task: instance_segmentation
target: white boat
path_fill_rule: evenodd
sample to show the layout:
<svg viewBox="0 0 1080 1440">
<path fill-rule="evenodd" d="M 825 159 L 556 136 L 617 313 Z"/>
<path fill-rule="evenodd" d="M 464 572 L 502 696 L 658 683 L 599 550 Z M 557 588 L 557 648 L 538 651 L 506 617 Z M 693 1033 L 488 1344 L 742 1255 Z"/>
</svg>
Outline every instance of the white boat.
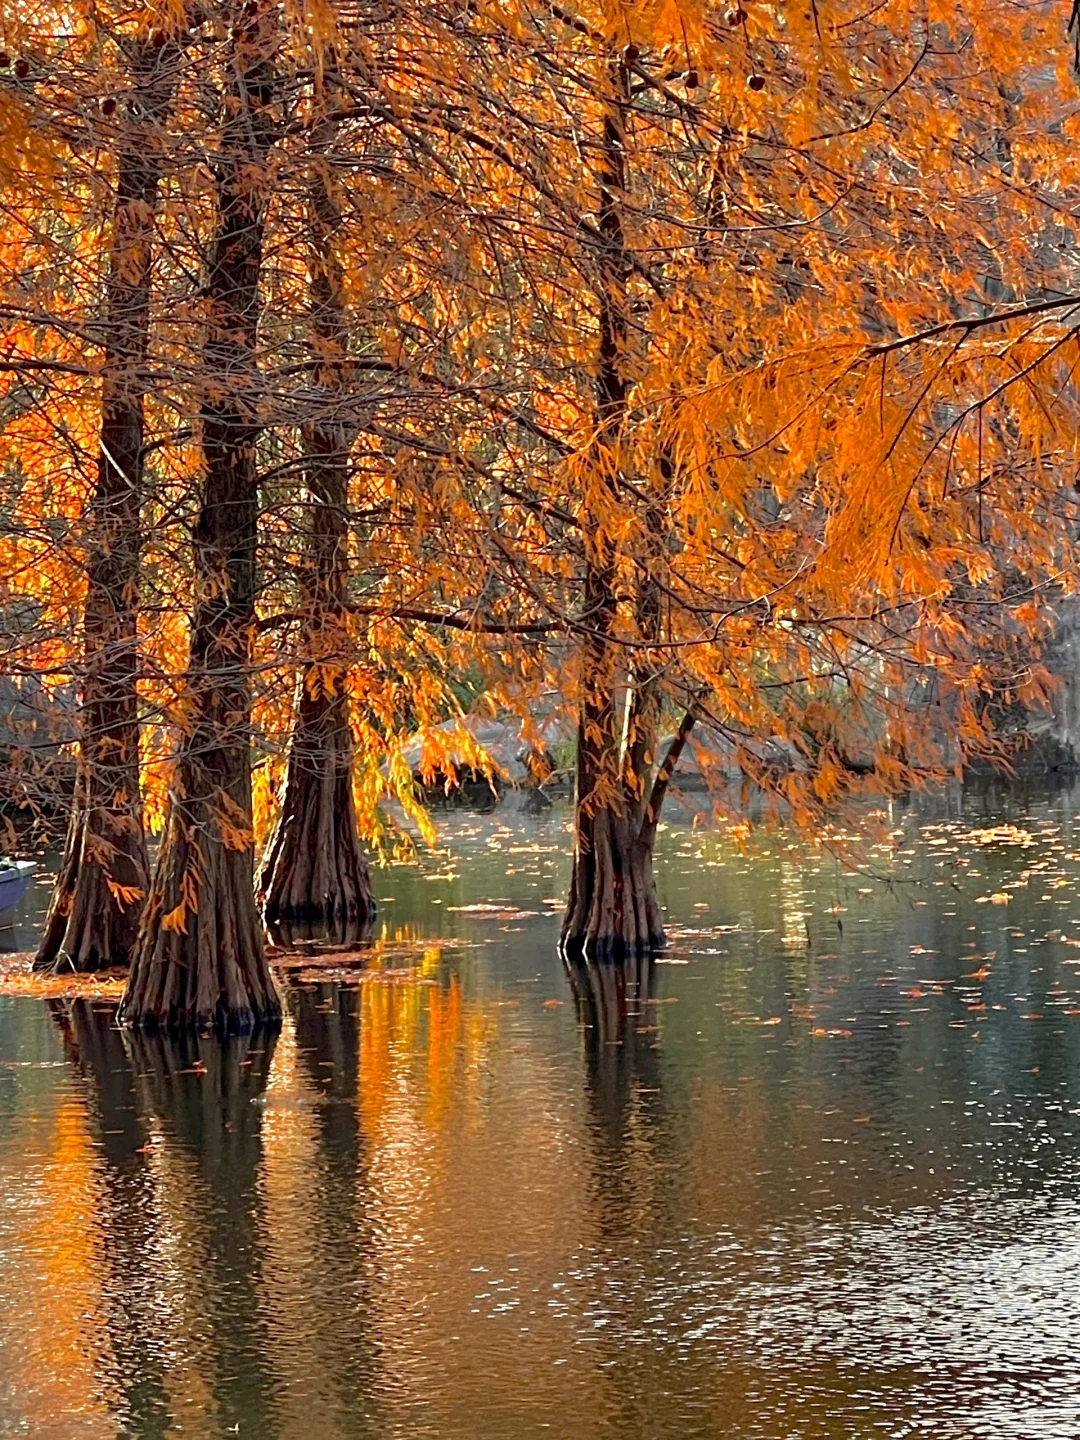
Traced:
<svg viewBox="0 0 1080 1440">
<path fill-rule="evenodd" d="M 37 867 L 35 862 L 0 860 L 0 929 L 15 925 L 17 907 L 27 892 L 31 878 Z"/>
</svg>

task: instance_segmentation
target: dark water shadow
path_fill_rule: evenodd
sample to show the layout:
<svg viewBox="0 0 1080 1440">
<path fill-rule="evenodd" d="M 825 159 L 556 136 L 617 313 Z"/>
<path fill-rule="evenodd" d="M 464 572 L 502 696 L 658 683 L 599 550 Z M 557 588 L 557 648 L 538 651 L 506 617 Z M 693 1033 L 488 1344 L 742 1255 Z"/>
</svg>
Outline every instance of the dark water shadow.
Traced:
<svg viewBox="0 0 1080 1440">
<path fill-rule="evenodd" d="M 361 952 L 371 947 L 375 919 L 369 918 L 363 921 L 352 919 L 336 919 L 330 923 L 320 920 L 276 920 L 267 926 L 272 942 L 285 950 L 314 954 L 326 950 L 345 950 Z"/>
<path fill-rule="evenodd" d="M 298 1066 L 319 1102 L 313 1115 L 316 1141 L 310 1213 L 304 1217 L 310 1236 L 315 1283 L 306 1325 L 313 1353 L 335 1357 L 320 1385 L 324 1417 L 332 1417 L 335 1434 L 366 1437 L 381 1434 L 380 1407 L 376 1391 L 381 1362 L 373 1322 L 377 1291 L 376 1230 L 379 1222 L 370 1201 L 369 1158 L 357 1108 L 361 1057 L 361 994 L 355 986 L 325 982 L 288 992 L 286 1002 L 294 1020 Z"/>
<path fill-rule="evenodd" d="M 641 1395 L 666 1393 L 672 1386 L 672 1374 L 664 1352 L 625 1343 L 627 1336 L 646 1333 L 652 1301 L 648 1288 L 636 1283 L 626 1265 L 642 1241 L 663 1227 L 680 1206 L 672 1194 L 685 1165 L 678 1124 L 665 1093 L 663 1058 L 656 1016 L 658 966 L 647 953 L 610 963 L 564 957 L 583 1041 L 584 1085 L 589 1123 L 587 1149 L 591 1245 L 606 1274 L 625 1277 L 616 1290 L 610 1321 L 597 1336 L 596 1349 L 605 1381 L 603 1408 L 607 1433 L 646 1440 L 651 1422 Z"/>
</svg>

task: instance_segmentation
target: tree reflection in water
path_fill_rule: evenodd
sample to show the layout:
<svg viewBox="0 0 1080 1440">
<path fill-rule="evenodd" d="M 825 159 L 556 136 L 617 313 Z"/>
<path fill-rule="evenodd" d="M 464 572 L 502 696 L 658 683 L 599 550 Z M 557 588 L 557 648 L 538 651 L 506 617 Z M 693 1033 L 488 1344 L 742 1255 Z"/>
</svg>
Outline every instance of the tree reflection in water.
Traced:
<svg viewBox="0 0 1080 1440">
<path fill-rule="evenodd" d="M 657 1075 L 649 1007 L 656 994 L 656 964 L 648 954 L 629 957 L 624 961 L 594 961 L 565 954 L 564 963 L 574 997 L 579 1026 L 584 1039 L 592 1112 L 607 1136 L 616 1145 L 624 1139 L 636 1089 L 643 1083 L 648 1091 L 655 1091 Z"/>
<path fill-rule="evenodd" d="M 274 1383 L 260 1332 L 259 1297 L 263 1265 L 258 1187 L 262 1115 L 255 1102 L 266 1089 L 276 1038 L 273 1032 L 220 1039 L 190 1035 L 132 1033 L 117 1027 L 114 1007 L 79 1000 L 51 1004 L 69 1056 L 86 1081 L 94 1131 L 103 1152 L 106 1213 L 98 1217 L 101 1230 L 100 1261 L 108 1270 L 106 1327 L 112 1350 L 109 1379 L 121 1397 L 129 1426 L 140 1436 L 164 1435 L 184 1412 L 213 1415 L 223 1431 L 241 1422 L 258 1435 L 273 1435 Z M 167 1335 L 178 1327 L 189 1331 L 195 1345 L 181 1347 L 187 1361 L 169 1351 Z"/>
<path fill-rule="evenodd" d="M 671 1192 L 678 1189 L 681 1165 L 669 1163 L 672 1117 L 666 1113 L 656 1024 L 657 966 L 654 957 L 644 953 L 618 961 L 590 961 L 564 956 L 583 1040 L 589 1121 L 589 1203 L 585 1211 L 592 1229 L 593 1264 L 610 1281 L 608 1304 L 597 1339 L 598 1360 L 596 1373 L 604 1388 L 600 1405 L 608 1434 L 645 1435 L 650 1421 L 642 1399 L 671 1387 L 670 1355 L 662 1348 L 627 1344 L 627 1337 L 647 1332 L 653 1305 L 652 1291 L 627 1275 L 640 1246 L 654 1237 L 666 1218 L 678 1213 L 681 1201 Z"/>
<path fill-rule="evenodd" d="M 268 927 L 273 943 L 287 950 L 302 953 L 309 950 L 314 952 L 321 948 L 331 948 L 352 951 L 362 951 L 372 944 L 373 922 L 370 918 L 363 921 L 335 916 L 331 923 L 298 920 L 276 921 Z"/>
</svg>

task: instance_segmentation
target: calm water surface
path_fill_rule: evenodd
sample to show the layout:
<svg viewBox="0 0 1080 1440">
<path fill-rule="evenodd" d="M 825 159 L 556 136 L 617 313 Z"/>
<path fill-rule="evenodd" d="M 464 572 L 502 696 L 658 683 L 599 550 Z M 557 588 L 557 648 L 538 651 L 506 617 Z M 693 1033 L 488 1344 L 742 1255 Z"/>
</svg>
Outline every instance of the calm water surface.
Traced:
<svg viewBox="0 0 1080 1440">
<path fill-rule="evenodd" d="M 971 797 L 888 818 L 896 848 L 872 855 L 872 876 L 762 842 L 745 853 L 673 824 L 659 863 L 674 945 L 652 974 L 572 985 L 554 951 L 566 872 L 566 817 L 450 816 L 441 829 L 450 854 L 376 877 L 384 902 L 371 966 L 361 977 L 297 970 L 280 1036 L 230 1044 L 154 1042 L 120 1033 L 108 1006 L 0 998 L 0 1435 L 36 1437 L 484 1437 L 936 1437 L 1078 1437 L 1080 1427 L 1080 793 L 1037 800 Z"/>
</svg>

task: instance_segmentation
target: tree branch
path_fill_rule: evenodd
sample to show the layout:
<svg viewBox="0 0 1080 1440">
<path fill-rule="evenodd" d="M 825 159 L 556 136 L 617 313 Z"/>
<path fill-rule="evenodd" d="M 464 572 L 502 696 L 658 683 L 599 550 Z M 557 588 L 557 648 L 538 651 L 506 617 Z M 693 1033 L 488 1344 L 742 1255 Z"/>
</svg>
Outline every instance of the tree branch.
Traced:
<svg viewBox="0 0 1080 1440">
<path fill-rule="evenodd" d="M 343 607 L 348 614 L 376 616 L 389 619 L 408 620 L 469 632 L 502 635 L 533 635 L 548 634 L 567 628 L 563 621 L 506 623 L 485 621 L 479 622 L 468 616 L 410 607 L 392 607 L 388 609 L 373 605 L 364 605 L 346 602 Z M 295 621 L 303 621 L 311 618 L 305 611 L 286 611 L 258 620 L 257 630 L 261 633 Z"/>
<path fill-rule="evenodd" d="M 669 788 L 673 774 L 697 719 L 696 701 L 685 713 L 676 734 L 672 740 L 654 779 L 646 809 L 643 824 L 643 834 L 651 838 L 655 831 L 663 801 Z"/>
<path fill-rule="evenodd" d="M 1080 307 L 1080 295 L 1073 295 L 1018 305 L 983 316 L 968 317 L 941 323 L 896 339 L 868 347 L 863 353 L 864 357 L 870 359 L 886 355 L 900 349 L 957 331 L 967 334 L 979 329 L 1017 319 L 1032 317 L 1057 310 Z"/>
</svg>

